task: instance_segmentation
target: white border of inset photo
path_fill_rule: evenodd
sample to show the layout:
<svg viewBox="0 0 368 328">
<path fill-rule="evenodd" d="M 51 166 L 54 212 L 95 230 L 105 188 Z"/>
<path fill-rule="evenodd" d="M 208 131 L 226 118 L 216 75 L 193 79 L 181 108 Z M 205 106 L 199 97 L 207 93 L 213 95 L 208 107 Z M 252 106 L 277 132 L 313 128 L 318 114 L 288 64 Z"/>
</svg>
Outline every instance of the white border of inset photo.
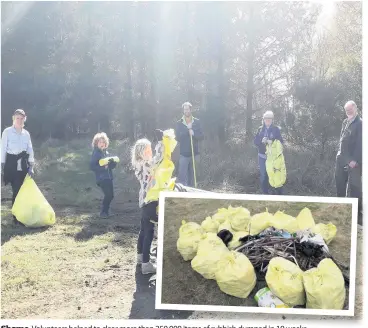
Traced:
<svg viewBox="0 0 368 328">
<path fill-rule="evenodd" d="M 300 196 L 288 196 L 237 194 L 205 193 L 195 193 L 161 192 L 159 200 L 159 211 L 157 249 L 157 268 L 155 309 L 172 310 L 220 312 L 270 313 L 279 314 L 325 315 L 328 316 L 354 316 L 355 300 L 356 263 L 357 241 L 357 226 L 358 200 L 354 198 L 320 197 Z M 213 199 L 228 200 L 247 200 L 281 202 L 299 202 L 322 203 L 337 203 L 352 204 L 351 242 L 349 280 L 350 280 L 349 289 L 349 306 L 348 310 L 303 309 L 285 308 L 269 308 L 259 307 L 237 306 L 204 305 L 182 304 L 168 304 L 162 303 L 162 283 L 164 228 L 165 200 L 169 198 Z"/>
</svg>

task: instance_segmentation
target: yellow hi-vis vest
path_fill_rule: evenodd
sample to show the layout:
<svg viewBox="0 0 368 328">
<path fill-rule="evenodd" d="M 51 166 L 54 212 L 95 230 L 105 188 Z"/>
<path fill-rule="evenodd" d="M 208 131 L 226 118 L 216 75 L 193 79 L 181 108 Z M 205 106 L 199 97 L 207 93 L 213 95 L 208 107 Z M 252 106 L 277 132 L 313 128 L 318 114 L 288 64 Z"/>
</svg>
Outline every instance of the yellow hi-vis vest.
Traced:
<svg viewBox="0 0 368 328">
<path fill-rule="evenodd" d="M 272 187 L 277 188 L 281 187 L 285 184 L 286 180 L 286 168 L 283 153 L 283 147 L 282 143 L 278 140 L 274 140 L 271 145 L 266 144 L 266 157 L 267 155 L 266 164 L 266 170 L 269 178 L 269 182 Z"/>
</svg>

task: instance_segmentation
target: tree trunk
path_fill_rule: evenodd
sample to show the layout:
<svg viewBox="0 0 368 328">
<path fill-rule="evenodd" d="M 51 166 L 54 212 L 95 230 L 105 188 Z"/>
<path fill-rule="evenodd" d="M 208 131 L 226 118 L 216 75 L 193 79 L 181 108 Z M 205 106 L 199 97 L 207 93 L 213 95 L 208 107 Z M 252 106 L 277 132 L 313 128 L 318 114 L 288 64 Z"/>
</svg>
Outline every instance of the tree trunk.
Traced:
<svg viewBox="0 0 368 328">
<path fill-rule="evenodd" d="M 131 60 L 129 50 L 127 51 L 126 74 L 127 80 L 125 90 L 127 108 L 123 110 L 125 110 L 125 114 L 124 116 L 126 117 L 125 124 L 125 130 L 126 128 L 128 138 L 132 141 L 134 140 L 135 134 L 135 130 L 134 109 L 133 92 L 132 83 Z"/>
<path fill-rule="evenodd" d="M 248 140 L 252 138 L 253 134 L 253 124 L 252 120 L 253 108 L 252 108 L 254 89 L 254 61 L 255 49 L 253 29 L 254 9 L 252 5 L 250 5 L 249 20 L 248 19 L 249 38 L 249 42 L 247 52 L 247 69 L 248 73 L 247 80 L 247 96 L 246 101 L 247 105 L 246 114 L 246 137 Z"/>
<path fill-rule="evenodd" d="M 219 111 L 218 115 L 219 119 L 218 124 L 218 131 L 219 141 L 223 143 L 226 141 L 226 114 L 225 102 L 224 100 L 226 95 L 224 82 L 223 51 L 223 46 L 220 38 L 218 45 L 218 56 L 217 79 L 217 83 L 218 93 L 217 91 L 218 99 L 218 111 Z"/>
<path fill-rule="evenodd" d="M 145 3 L 139 2 L 136 9 L 139 13 L 135 16 L 140 18 L 138 22 L 137 37 L 139 43 L 138 52 L 137 50 L 139 72 L 138 73 L 138 88 L 140 96 L 139 97 L 139 108 L 141 128 L 140 132 L 141 136 L 147 136 L 148 129 L 147 118 L 147 105 L 145 99 L 145 87 L 146 83 L 145 82 L 146 76 L 145 72 L 146 66 L 146 56 L 143 36 L 144 34 L 143 26 L 145 18 Z"/>
<path fill-rule="evenodd" d="M 186 86 L 187 100 L 191 102 L 193 102 L 194 95 L 193 78 L 191 52 L 191 46 L 190 48 L 191 43 L 191 39 L 189 34 L 190 32 L 190 28 L 185 28 L 185 32 L 183 34 L 183 41 L 182 39 L 184 50 L 184 58 L 186 74 Z M 183 26 L 184 26 L 188 23 L 187 21 L 190 16 L 190 7 L 189 9 L 190 3 L 186 1 L 185 6 L 185 15 L 183 15 Z"/>
</svg>

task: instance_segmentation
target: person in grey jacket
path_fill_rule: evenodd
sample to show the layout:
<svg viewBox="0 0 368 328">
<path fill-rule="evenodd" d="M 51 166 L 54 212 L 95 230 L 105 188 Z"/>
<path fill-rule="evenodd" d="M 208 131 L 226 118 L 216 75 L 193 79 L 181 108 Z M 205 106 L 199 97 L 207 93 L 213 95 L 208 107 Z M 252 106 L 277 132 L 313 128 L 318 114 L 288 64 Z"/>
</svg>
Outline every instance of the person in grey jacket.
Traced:
<svg viewBox="0 0 368 328">
<path fill-rule="evenodd" d="M 180 151 L 179 168 L 178 177 L 179 183 L 189 187 L 194 187 L 194 173 L 193 166 L 192 145 L 193 141 L 193 148 L 194 158 L 195 162 L 198 162 L 199 156 L 199 149 L 198 145 L 199 141 L 203 140 L 204 136 L 201 127 L 200 120 L 192 116 L 192 106 L 189 102 L 185 102 L 182 106 L 184 115 L 181 119 L 177 121 L 177 124 L 175 133 L 177 141 L 180 143 Z"/>
<path fill-rule="evenodd" d="M 343 121 L 340 136 L 338 152 L 336 158 L 335 176 L 337 195 L 339 197 L 347 197 L 358 198 L 359 210 L 359 221 L 361 221 L 362 197 L 362 120 L 359 115 L 357 106 L 354 101 L 348 101 L 344 107 L 347 118 Z"/>
</svg>

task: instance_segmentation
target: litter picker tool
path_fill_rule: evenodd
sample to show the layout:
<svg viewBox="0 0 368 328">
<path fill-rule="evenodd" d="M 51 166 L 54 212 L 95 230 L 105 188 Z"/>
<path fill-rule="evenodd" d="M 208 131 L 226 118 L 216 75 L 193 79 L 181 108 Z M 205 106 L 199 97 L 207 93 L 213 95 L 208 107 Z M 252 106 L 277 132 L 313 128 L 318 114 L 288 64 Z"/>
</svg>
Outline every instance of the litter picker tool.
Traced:
<svg viewBox="0 0 368 328">
<path fill-rule="evenodd" d="M 194 176 L 194 180 L 195 188 L 197 188 L 196 174 L 195 161 L 194 155 L 193 140 L 191 133 L 190 136 L 191 144 L 192 158 L 193 172 Z"/>
</svg>

